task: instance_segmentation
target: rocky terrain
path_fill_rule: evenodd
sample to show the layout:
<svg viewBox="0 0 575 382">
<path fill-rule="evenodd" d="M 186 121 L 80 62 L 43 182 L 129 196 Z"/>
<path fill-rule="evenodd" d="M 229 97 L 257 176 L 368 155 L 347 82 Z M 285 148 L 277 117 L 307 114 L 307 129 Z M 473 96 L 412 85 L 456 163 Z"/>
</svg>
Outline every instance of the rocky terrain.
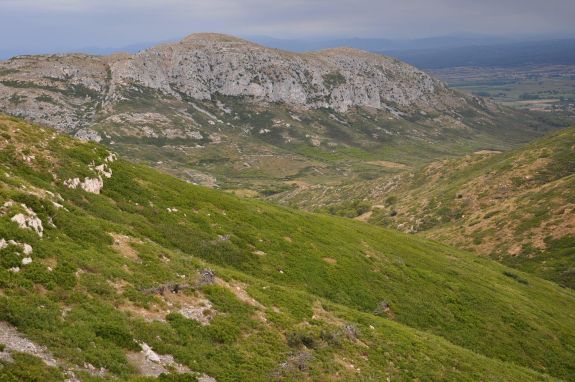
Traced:
<svg viewBox="0 0 575 382">
<path fill-rule="evenodd" d="M 126 98 L 128 92 L 151 91 L 174 99 L 212 100 L 215 95 L 252 98 L 257 101 L 276 102 L 307 108 L 329 108 L 343 113 L 352 107 L 361 106 L 401 113 L 420 111 L 449 111 L 455 114 L 455 109 L 479 99 L 465 98 L 449 90 L 440 82 L 408 65 L 390 58 L 353 49 L 333 49 L 307 54 L 295 54 L 267 48 L 230 36 L 211 34 L 195 34 L 177 43 L 157 46 L 134 55 L 119 55 L 104 57 L 76 55 L 22 56 L 3 62 L 0 68 L 1 79 L 0 97 L 2 109 L 13 114 L 20 114 L 38 122 L 46 123 L 64 131 L 71 132 L 95 123 L 99 110 L 107 111 Z"/>
<path fill-rule="evenodd" d="M 403 160 L 414 162 L 486 148 L 504 149 L 533 138 L 553 126 L 531 115 L 499 107 L 488 101 L 448 89 L 445 84 L 406 64 L 385 56 L 344 48 L 299 54 L 266 48 L 234 37 L 214 34 L 194 34 L 177 43 L 160 45 L 132 55 L 93 56 L 78 54 L 15 57 L 0 63 L 0 110 L 66 132 L 82 139 L 103 142 L 129 158 L 144 162 L 196 183 L 264 194 L 287 187 L 286 182 L 324 183 L 343 177 L 371 177 L 378 168 L 366 163 L 375 160 Z"/>
</svg>

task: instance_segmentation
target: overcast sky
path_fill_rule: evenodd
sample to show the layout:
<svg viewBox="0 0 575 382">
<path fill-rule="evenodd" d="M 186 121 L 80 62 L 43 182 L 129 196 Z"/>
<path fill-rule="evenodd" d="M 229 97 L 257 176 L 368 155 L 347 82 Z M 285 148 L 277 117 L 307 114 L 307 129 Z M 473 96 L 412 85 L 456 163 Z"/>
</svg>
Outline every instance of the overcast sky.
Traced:
<svg viewBox="0 0 575 382">
<path fill-rule="evenodd" d="M 269 0 L 0 0 L 0 51 L 14 50 L 44 52 L 95 46 L 102 47 L 119 47 L 135 43 L 173 40 L 194 32 L 206 31 L 228 33 L 243 36 L 263 35 L 280 38 L 367 37 L 398 39 L 465 33 L 499 35 L 563 35 L 575 36 L 575 0 L 285 0 L 281 1 Z"/>
</svg>

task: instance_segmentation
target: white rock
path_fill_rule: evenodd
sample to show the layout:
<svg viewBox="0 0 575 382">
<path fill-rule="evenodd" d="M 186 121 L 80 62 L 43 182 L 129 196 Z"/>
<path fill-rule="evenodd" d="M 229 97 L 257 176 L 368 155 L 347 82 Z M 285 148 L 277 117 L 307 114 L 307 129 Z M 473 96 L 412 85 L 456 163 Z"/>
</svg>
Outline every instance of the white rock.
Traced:
<svg viewBox="0 0 575 382">
<path fill-rule="evenodd" d="M 117 160 L 117 155 L 114 153 L 110 153 L 105 159 L 106 162 L 111 163 Z"/>
<path fill-rule="evenodd" d="M 32 258 L 28 257 L 26 257 L 22 259 L 22 265 L 28 265 L 32 263 Z"/>
<path fill-rule="evenodd" d="M 103 187 L 103 180 L 100 178 L 85 178 L 84 182 L 81 184 L 81 188 L 87 192 L 93 193 L 98 195 Z"/>
<path fill-rule="evenodd" d="M 26 215 L 22 213 L 17 214 L 11 218 L 12 221 L 17 223 L 21 229 L 33 229 L 41 238 L 43 235 L 43 227 L 42 222 L 37 216 L 34 212 L 28 209 L 28 214 Z"/>
<path fill-rule="evenodd" d="M 77 138 L 83 141 L 88 141 L 99 142 L 103 139 L 102 138 L 97 132 L 91 129 L 85 128 L 77 131 L 74 135 Z"/>
<path fill-rule="evenodd" d="M 64 181 L 64 185 L 69 188 L 74 189 L 78 188 L 81 182 L 79 178 L 72 178 Z"/>
<path fill-rule="evenodd" d="M 216 379 L 206 374 L 203 374 L 197 378 L 198 380 L 198 382 L 217 382 Z"/>
<path fill-rule="evenodd" d="M 23 253 L 24 255 L 28 255 L 32 254 L 33 250 L 32 246 L 26 243 L 22 244 L 23 249 Z"/>
<path fill-rule="evenodd" d="M 98 174 L 107 178 L 111 178 L 112 176 L 112 170 L 108 168 L 109 167 L 105 164 L 102 164 L 98 166 L 93 167 Z"/>
<path fill-rule="evenodd" d="M 74 178 L 64 181 L 64 185 L 72 189 L 76 189 L 79 187 L 85 191 L 90 193 L 99 194 L 104 185 L 102 178 L 98 177 L 99 178 L 86 178 L 81 182 L 79 178 Z"/>
<path fill-rule="evenodd" d="M 161 361 L 160 356 L 156 353 L 154 352 L 150 346 L 145 343 L 141 343 L 140 345 L 142 349 L 142 351 L 147 359 L 151 361 L 156 363 L 160 363 Z"/>
</svg>

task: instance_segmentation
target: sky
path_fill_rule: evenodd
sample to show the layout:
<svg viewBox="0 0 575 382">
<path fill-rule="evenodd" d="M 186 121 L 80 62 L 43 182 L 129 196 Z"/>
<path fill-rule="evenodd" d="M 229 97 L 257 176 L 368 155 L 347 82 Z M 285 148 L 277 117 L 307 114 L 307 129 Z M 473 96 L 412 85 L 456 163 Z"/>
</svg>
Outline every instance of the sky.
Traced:
<svg viewBox="0 0 575 382">
<path fill-rule="evenodd" d="M 147 42 L 171 41 L 195 32 L 218 32 L 244 36 L 265 36 L 296 39 L 358 37 L 405 39 L 447 35 L 472 34 L 506 36 L 575 36 L 575 0 L 285 0 L 281 1 L 267 0 L 0 0 L 0 51 L 35 53 L 66 51 L 88 47 L 120 47 Z"/>
</svg>

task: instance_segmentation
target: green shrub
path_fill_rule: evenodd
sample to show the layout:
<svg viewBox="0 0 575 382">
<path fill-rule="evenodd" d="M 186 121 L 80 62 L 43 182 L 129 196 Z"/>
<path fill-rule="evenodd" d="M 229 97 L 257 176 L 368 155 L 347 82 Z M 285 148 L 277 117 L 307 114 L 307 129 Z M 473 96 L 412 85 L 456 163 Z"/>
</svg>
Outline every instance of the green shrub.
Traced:
<svg viewBox="0 0 575 382">
<path fill-rule="evenodd" d="M 512 272 L 508 271 L 504 271 L 503 273 L 504 275 L 513 279 L 520 283 L 527 285 L 529 283 L 526 279 L 522 278 L 518 275 Z"/>
<path fill-rule="evenodd" d="M 134 340 L 133 336 L 126 328 L 116 324 L 109 324 L 103 323 L 98 325 L 95 329 L 95 334 L 100 337 L 106 340 L 110 341 L 119 346 L 125 349 L 136 351 L 140 350 L 140 348 Z"/>
<path fill-rule="evenodd" d="M 5 382 L 60 382 L 64 380 L 64 375 L 57 369 L 52 367 L 48 367 L 41 359 L 24 353 L 13 353 L 12 356 L 15 362 L 7 363 L 0 362 L 0 381 Z"/>
</svg>

